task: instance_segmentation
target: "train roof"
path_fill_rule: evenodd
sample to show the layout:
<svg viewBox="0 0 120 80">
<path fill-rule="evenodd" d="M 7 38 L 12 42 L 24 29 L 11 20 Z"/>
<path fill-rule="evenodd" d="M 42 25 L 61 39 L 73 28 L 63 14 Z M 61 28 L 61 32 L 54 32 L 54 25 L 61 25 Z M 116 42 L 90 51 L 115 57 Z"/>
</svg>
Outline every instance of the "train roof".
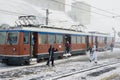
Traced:
<svg viewBox="0 0 120 80">
<path fill-rule="evenodd" d="M 103 34 L 93 33 L 85 32 L 77 30 L 71 29 L 62 28 L 54 27 L 50 26 L 52 27 L 48 26 L 42 26 L 36 25 L 38 26 L 34 25 L 27 25 L 29 26 L 24 25 L 20 26 L 22 25 L 15 27 L 1 28 L 0 27 L 0 31 L 15 31 L 13 30 L 18 31 L 16 30 L 21 31 L 26 31 L 39 32 L 53 33 L 58 34 L 68 34 L 79 35 L 83 35 L 96 36 L 102 36 L 106 37 L 109 36 L 110 38 L 110 35 L 108 34 Z"/>
<path fill-rule="evenodd" d="M 26 25 L 22 25 L 22 26 L 13 27 L 5 28 L 1 28 L 0 31 L 14 31 L 12 30 L 17 31 L 17 30 L 20 31 L 26 31 L 39 32 L 53 33 L 60 34 L 70 34 L 83 35 L 92 35 L 89 33 L 84 32 L 71 29 L 61 28 L 56 27 L 52 27 L 48 26 L 50 27 L 46 26 L 38 26 L 40 25 L 36 26 L 32 25 L 31 27 L 31 25 L 27 26 Z"/>
</svg>

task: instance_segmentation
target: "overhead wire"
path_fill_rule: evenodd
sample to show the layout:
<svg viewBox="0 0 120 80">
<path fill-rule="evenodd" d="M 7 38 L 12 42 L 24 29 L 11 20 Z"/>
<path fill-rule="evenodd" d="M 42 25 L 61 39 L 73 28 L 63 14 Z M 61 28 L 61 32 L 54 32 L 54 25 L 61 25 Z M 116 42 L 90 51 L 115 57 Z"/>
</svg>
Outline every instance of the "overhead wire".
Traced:
<svg viewBox="0 0 120 80">
<path fill-rule="evenodd" d="M 58 1 L 54 0 L 50 0 L 53 1 L 57 3 L 63 4 L 64 5 L 71 6 L 78 9 L 88 12 L 90 12 L 103 16 L 111 18 L 113 18 L 113 16 L 110 16 L 103 14 L 98 13 L 94 11 L 87 10 L 76 6 L 70 5 L 72 4 L 68 4 Z M 97 9 L 97 8 L 96 7 L 96 9 Z M 103 9 L 103 11 L 104 11 L 104 10 Z M 106 10 L 106 12 L 107 12 L 107 11 Z"/>
<path fill-rule="evenodd" d="M 15 16 L 22 15 L 28 15 L 28 14 L 15 12 L 11 11 L 5 10 L 0 9 L 0 12 L 7 13 L 5 14 L 12 15 L 17 15 Z"/>
<path fill-rule="evenodd" d="M 96 7 L 88 4 L 81 4 L 83 5 L 91 7 L 97 9 L 97 10 L 105 12 L 111 14 L 116 15 L 120 15 L 120 14 L 119 14 L 112 12 L 102 9 Z M 77 0 L 72 0 L 75 1 Z"/>
<path fill-rule="evenodd" d="M 54 0 L 50 0 L 64 5 L 66 5 L 71 6 L 78 9 L 88 12 L 90 12 L 103 16 L 111 18 L 113 18 L 113 16 L 109 16 L 104 14 L 96 13 L 98 12 L 88 10 L 78 7 L 68 4 L 66 4 L 62 2 Z M 16 16 L 21 15 L 31 15 L 29 14 L 22 13 L 10 11 L 0 9 L 0 12 L 3 12 L 9 15 L 18 15 Z M 97 7 L 96 9 L 98 9 Z M 100 8 L 99 10 L 101 10 Z M 104 11 L 103 9 L 102 11 Z M 94 6 L 94 8 L 95 8 L 95 7 Z M 107 11 L 106 10 L 106 12 L 107 12 Z M 112 13 L 111 12 L 111 14 L 112 14 Z"/>
</svg>

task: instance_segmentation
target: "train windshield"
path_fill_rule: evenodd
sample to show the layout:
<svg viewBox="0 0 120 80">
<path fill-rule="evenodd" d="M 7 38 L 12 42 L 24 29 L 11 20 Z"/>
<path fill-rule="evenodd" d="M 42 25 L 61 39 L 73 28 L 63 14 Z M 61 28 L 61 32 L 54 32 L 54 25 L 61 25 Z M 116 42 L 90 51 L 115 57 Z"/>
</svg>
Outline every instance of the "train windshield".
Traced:
<svg viewBox="0 0 120 80">
<path fill-rule="evenodd" d="M 0 44 L 5 44 L 6 32 L 0 32 Z"/>
<path fill-rule="evenodd" d="M 18 32 L 8 32 L 8 34 L 7 43 L 11 45 L 12 44 L 17 44 L 18 40 Z"/>
</svg>

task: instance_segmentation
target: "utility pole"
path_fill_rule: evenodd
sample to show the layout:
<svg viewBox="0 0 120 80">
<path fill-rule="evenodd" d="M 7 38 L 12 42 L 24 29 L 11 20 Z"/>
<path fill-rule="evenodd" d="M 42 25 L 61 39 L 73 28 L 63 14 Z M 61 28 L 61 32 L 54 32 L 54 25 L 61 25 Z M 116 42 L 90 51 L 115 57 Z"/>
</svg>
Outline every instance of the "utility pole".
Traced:
<svg viewBox="0 0 120 80">
<path fill-rule="evenodd" d="M 46 9 L 46 25 L 48 25 L 48 19 L 49 21 L 48 14 L 49 16 L 49 11 L 50 10 Z"/>
<path fill-rule="evenodd" d="M 112 28 L 112 29 L 114 33 L 114 43 L 115 41 L 116 36 L 116 32 L 115 28 Z"/>
</svg>

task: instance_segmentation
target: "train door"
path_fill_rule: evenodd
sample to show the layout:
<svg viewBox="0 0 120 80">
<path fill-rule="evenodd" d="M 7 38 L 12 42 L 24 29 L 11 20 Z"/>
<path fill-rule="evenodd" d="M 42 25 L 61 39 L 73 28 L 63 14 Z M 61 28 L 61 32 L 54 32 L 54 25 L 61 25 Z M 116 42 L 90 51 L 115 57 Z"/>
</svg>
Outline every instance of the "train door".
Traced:
<svg viewBox="0 0 120 80">
<path fill-rule="evenodd" d="M 5 43 L 6 39 L 5 41 L 6 37 L 6 32 L 0 32 L 0 55 L 6 54 L 5 51 L 5 47 L 6 45 Z"/>
<path fill-rule="evenodd" d="M 23 52 L 22 53 L 26 55 L 30 55 L 30 32 L 23 32 Z M 20 42 L 22 42 L 21 40 Z"/>
<path fill-rule="evenodd" d="M 68 41 L 71 45 L 71 35 L 67 34 L 63 36 L 65 37 L 63 38 L 64 40 L 63 39 L 64 43 L 64 50 L 66 53 L 65 45 L 67 42 Z"/>
<path fill-rule="evenodd" d="M 107 49 L 107 37 L 104 37 L 104 48 Z"/>
<path fill-rule="evenodd" d="M 90 47 L 89 42 L 89 36 L 86 36 L 86 39 L 87 49 Z"/>
<path fill-rule="evenodd" d="M 37 38 L 38 40 L 37 36 L 38 36 L 37 32 L 30 32 L 30 55 L 31 57 L 35 57 L 37 50 L 38 46 L 37 45 Z"/>
<path fill-rule="evenodd" d="M 98 37 L 96 35 L 95 38 L 96 47 L 98 50 Z"/>
<path fill-rule="evenodd" d="M 104 44 L 107 45 L 107 37 L 104 37 Z"/>
</svg>

